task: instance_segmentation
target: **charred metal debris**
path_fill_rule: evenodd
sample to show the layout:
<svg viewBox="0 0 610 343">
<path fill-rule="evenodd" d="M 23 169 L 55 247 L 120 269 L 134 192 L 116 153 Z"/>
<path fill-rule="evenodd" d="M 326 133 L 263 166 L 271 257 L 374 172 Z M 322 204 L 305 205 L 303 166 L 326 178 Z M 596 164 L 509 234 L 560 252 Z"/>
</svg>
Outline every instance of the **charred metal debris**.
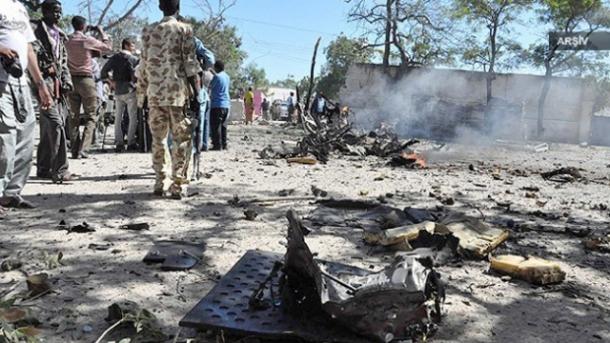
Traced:
<svg viewBox="0 0 610 343">
<path fill-rule="evenodd" d="M 259 156 L 264 159 L 292 158 L 297 157 L 312 156 L 321 163 L 327 163 L 331 158 L 333 154 L 338 154 L 356 156 L 375 156 L 388 159 L 388 164 L 395 166 L 404 166 L 416 168 L 425 168 L 425 158 L 409 148 L 419 143 L 416 139 L 406 140 L 400 139 L 397 134 L 387 127 L 382 126 L 368 133 L 360 133 L 353 129 L 350 125 L 342 126 L 327 125 L 320 128 L 307 130 L 307 135 L 298 142 L 283 142 L 277 146 L 269 146 L 259 152 Z"/>
<path fill-rule="evenodd" d="M 289 222 L 288 233 L 288 247 L 285 255 L 250 250 L 217 285 L 181 322 L 181 326 L 202 329 L 214 329 L 245 336 L 250 335 L 272 338 L 298 338 L 315 342 L 384 342 L 424 339 L 434 333 L 441 320 L 442 308 L 445 298 L 444 287 L 439 274 L 435 271 L 431 257 L 414 254 L 405 254 L 398 257 L 381 271 L 374 272 L 342 264 L 316 259 L 305 241 L 308 231 L 294 211 L 288 211 L 287 216 Z"/>
</svg>

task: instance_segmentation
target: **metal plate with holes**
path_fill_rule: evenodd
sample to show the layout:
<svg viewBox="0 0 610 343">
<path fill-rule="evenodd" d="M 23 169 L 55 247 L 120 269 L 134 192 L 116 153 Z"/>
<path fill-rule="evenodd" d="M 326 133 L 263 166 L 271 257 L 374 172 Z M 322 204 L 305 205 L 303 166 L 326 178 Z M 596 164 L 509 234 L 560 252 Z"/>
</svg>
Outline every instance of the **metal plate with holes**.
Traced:
<svg viewBox="0 0 610 343">
<path fill-rule="evenodd" d="M 308 341 L 319 342 L 356 343 L 369 341 L 336 324 L 333 325 L 326 315 L 322 313 L 318 316 L 298 318 L 286 313 L 281 306 L 255 311 L 249 309 L 249 299 L 252 294 L 271 272 L 275 262 L 283 260 L 283 255 L 274 253 L 251 250 L 247 252 L 219 282 L 180 322 L 180 326 L 205 330 L 223 330 L 228 333 L 242 335 L 252 335 L 271 338 L 300 338 Z M 338 263 L 324 262 L 326 267 L 335 271 L 345 270 L 354 273 L 356 269 Z M 278 293 L 280 275 L 273 279 L 273 287 L 277 298 L 281 297 Z M 265 299 L 271 299 L 268 288 L 265 292 Z"/>
</svg>

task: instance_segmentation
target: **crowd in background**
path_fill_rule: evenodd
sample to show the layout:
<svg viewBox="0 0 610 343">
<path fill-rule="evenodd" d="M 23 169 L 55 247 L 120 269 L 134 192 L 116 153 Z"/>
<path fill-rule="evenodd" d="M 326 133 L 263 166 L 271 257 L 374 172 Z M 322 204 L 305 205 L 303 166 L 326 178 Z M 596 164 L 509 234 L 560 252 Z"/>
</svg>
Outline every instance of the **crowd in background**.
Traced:
<svg viewBox="0 0 610 343">
<path fill-rule="evenodd" d="M 193 35 L 192 28 L 178 17 L 180 0 L 159 0 L 159 7 L 164 14 L 164 20 L 144 28 L 142 35 L 143 48 L 138 57 L 134 40 L 123 36 L 120 52 L 113 53 L 111 40 L 101 27 L 89 26 L 85 18 L 76 15 L 71 22 L 73 32 L 68 35 L 61 30 L 62 6 L 59 0 L 46 0 L 41 4 L 42 20 L 31 20 L 25 8 L 17 0 L 0 0 L 0 60 L 0 217 L 7 215 L 5 208 L 36 208 L 34 204 L 22 198 L 21 193 L 28 179 L 32 165 L 37 111 L 39 115 L 40 141 L 37 152 L 36 176 L 61 183 L 76 179 L 69 171 L 68 155 L 73 159 L 88 159 L 100 117 L 109 100 L 107 89 L 114 97 L 115 152 L 152 150 L 153 166 L 157 176 L 153 194 L 165 196 L 164 182 L 169 179 L 173 182 L 168 190 L 172 198 L 181 199 L 189 179 L 186 173 L 193 153 L 208 150 L 222 150 L 227 148 L 227 122 L 230 110 L 230 78 L 224 71 L 224 64 Z M 166 176 L 164 170 L 172 164 L 172 175 Z M 172 148 L 171 161 L 167 161 L 168 145 Z M 101 56 L 111 57 L 100 67 Z"/>
</svg>

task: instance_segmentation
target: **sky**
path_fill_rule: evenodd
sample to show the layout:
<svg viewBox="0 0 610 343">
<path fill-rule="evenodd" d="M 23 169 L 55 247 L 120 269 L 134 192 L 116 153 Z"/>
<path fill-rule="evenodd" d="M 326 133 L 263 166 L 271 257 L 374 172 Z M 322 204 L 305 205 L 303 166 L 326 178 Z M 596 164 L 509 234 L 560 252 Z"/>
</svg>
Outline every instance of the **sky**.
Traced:
<svg viewBox="0 0 610 343">
<path fill-rule="evenodd" d="M 264 68 L 270 81 L 282 80 L 291 74 L 298 80 L 308 75 L 315 42 L 319 36 L 323 39 L 318 57 L 317 74 L 325 62 L 324 49 L 329 43 L 342 33 L 354 37 L 360 36 L 362 31 L 357 24 L 348 22 L 347 14 L 351 5 L 342 0 L 237 0 L 236 5 L 227 11 L 225 15 L 228 23 L 237 27 L 243 43 L 242 48 L 249 54 L 245 64 L 255 63 L 260 67 Z M 525 47 L 545 37 L 547 29 L 539 25 L 532 15 L 520 17 L 513 27 L 511 35 Z M 181 14 L 201 19 L 208 17 L 204 8 L 197 4 L 203 0 L 182 0 Z M 151 22 L 161 19 L 162 15 L 157 6 L 158 0 L 147 0 L 148 5 L 139 8 L 135 15 L 146 18 Z M 65 14 L 70 15 L 78 14 L 87 16 L 79 6 L 84 0 L 62 0 Z M 122 13 L 134 0 L 116 1 L 112 9 L 115 13 Z M 523 65 L 513 72 L 540 74 L 542 70 Z M 108 0 L 92 0 L 99 11 Z M 220 0 L 209 0 L 214 4 Z"/>
<path fill-rule="evenodd" d="M 298 79 L 309 74 L 313 48 L 318 37 L 322 38 L 321 49 L 319 53 L 318 73 L 323 62 L 323 48 L 340 34 L 358 35 L 357 25 L 347 22 L 347 12 L 350 6 L 341 0 L 238 0 L 236 5 L 226 13 L 228 23 L 237 27 L 243 42 L 243 48 L 248 54 L 247 64 L 253 62 L 264 68 L 270 81 L 285 79 L 289 75 L 293 75 Z M 206 16 L 202 8 L 197 5 L 198 0 L 182 0 L 181 14 L 201 18 Z M 137 16 L 147 17 L 151 22 L 161 19 L 162 15 L 158 9 L 156 0 L 149 0 L 150 5 L 138 10 Z M 83 0 L 63 0 L 64 14 L 83 14 L 78 5 Z M 120 12 L 125 5 L 123 0 L 112 9 Z M 101 6 L 107 1 L 93 0 Z M 212 0 L 212 4 L 218 1 Z"/>
</svg>

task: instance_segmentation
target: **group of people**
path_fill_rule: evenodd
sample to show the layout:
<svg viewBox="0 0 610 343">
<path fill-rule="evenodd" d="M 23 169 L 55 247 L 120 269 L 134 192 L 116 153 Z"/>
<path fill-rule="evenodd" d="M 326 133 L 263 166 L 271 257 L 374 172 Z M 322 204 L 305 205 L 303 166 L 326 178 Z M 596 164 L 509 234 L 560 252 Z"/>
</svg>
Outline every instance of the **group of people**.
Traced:
<svg viewBox="0 0 610 343">
<path fill-rule="evenodd" d="M 0 77 L 0 217 L 7 214 L 5 208 L 35 208 L 34 204 L 22 198 L 21 193 L 28 179 L 32 165 L 36 119 L 32 94 L 36 98 L 40 116 L 40 142 L 37 153 L 37 177 L 59 183 L 73 179 L 68 167 L 68 150 L 73 159 L 87 158 L 97 124 L 100 102 L 99 79 L 106 81 L 115 93 L 115 143 L 117 152 L 136 149 L 137 110 L 146 106 L 149 110 L 148 123 L 152 138 L 152 157 L 156 180 L 153 191 L 156 196 L 166 195 L 165 180 L 171 178 L 171 184 L 167 190 L 173 199 L 182 199 L 189 181 L 187 173 L 193 151 L 208 150 L 208 136 L 212 141 L 211 151 L 227 149 L 227 129 L 226 124 L 230 109 L 230 78 L 224 71 L 224 63 L 215 59 L 213 54 L 194 36 L 192 27 L 179 18 L 180 0 L 159 0 L 159 7 L 165 16 L 162 20 L 143 29 L 141 57 L 135 57 L 136 46 L 129 37 L 122 41 L 120 52 L 113 55 L 101 69 L 95 59 L 112 52 L 112 43 L 101 27 L 90 27 L 84 17 L 76 16 L 72 19 L 73 34 L 67 35 L 58 27 L 62 17 L 62 6 L 59 0 L 46 0 L 41 4 L 42 20 L 31 20 L 23 5 L 18 0 L 0 0 Z M 121 123 L 124 112 L 130 117 L 126 144 Z M 172 175 L 166 175 L 166 166 L 171 163 Z M 171 162 L 167 157 L 171 145 Z"/>
</svg>

